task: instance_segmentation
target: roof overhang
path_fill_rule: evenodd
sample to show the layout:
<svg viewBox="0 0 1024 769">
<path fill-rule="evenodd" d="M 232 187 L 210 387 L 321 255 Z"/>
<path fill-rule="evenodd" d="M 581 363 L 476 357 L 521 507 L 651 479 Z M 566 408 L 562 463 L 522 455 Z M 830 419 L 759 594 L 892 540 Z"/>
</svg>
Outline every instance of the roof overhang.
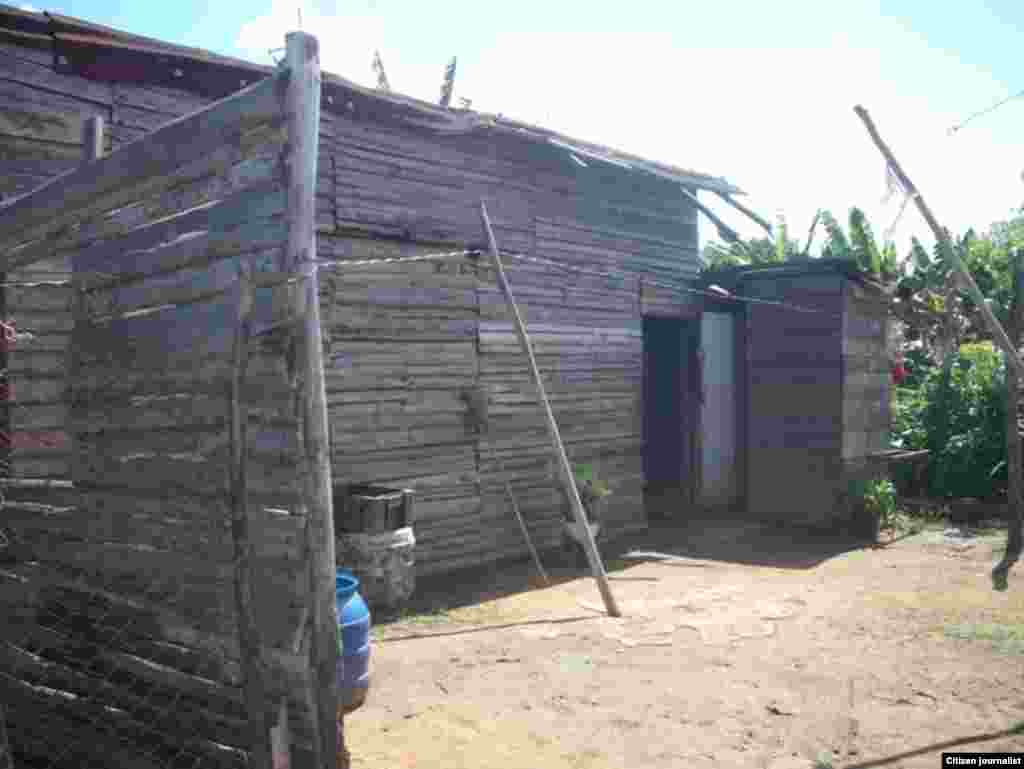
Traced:
<svg viewBox="0 0 1024 769">
<path fill-rule="evenodd" d="M 0 4 L 0 29 L 12 42 L 39 47 L 50 41 L 57 67 L 94 80 L 150 84 L 183 89 L 211 98 L 223 98 L 247 84 L 272 73 L 274 68 L 195 48 L 175 45 L 59 14 L 28 12 Z M 446 108 L 408 96 L 365 87 L 340 76 L 324 72 L 322 76 L 325 110 L 344 114 L 354 98 L 373 105 L 372 113 L 385 106 L 390 117 L 441 135 L 486 134 L 506 135 L 564 149 L 567 153 L 614 165 L 625 171 L 653 176 L 696 190 L 701 189 L 732 195 L 743 195 L 743 191 L 725 179 L 653 161 L 497 115 L 462 109 Z"/>
</svg>

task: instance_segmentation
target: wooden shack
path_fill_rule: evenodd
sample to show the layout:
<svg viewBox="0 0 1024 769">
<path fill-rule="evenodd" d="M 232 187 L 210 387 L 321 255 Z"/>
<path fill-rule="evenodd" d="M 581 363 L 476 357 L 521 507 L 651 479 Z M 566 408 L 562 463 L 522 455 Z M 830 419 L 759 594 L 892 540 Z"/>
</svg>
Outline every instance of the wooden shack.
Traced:
<svg viewBox="0 0 1024 769">
<path fill-rule="evenodd" d="M 724 269 L 705 274 L 703 284 L 722 287 L 744 301 L 732 302 L 743 352 L 738 375 L 738 440 L 745 449 L 741 459 L 745 510 L 757 518 L 830 530 L 848 530 L 873 537 L 873 521 L 867 520 L 849 500 L 851 483 L 885 474 L 878 455 L 889 447 L 890 401 L 890 369 L 888 352 L 889 302 L 883 290 L 866 278 L 856 265 L 846 260 L 822 259 L 775 265 Z"/>
<path fill-rule="evenodd" d="M 481 259 L 480 201 L 487 204 L 571 460 L 590 464 L 615 490 L 604 524 L 611 534 L 645 526 L 642 426 L 645 317 L 673 324 L 667 339 L 698 315 L 696 209 L 686 193 L 738 191 L 722 179 L 664 166 L 514 122 L 364 89 L 337 77 L 283 67 L 262 67 L 127 35 L 76 20 L 3 8 L 0 12 L 0 180 L 0 252 L 5 318 L 7 468 L 2 509 L 0 682 L 16 757 L 61 766 L 264 765 L 269 734 L 288 736 L 296 766 L 324 765 L 333 749 L 333 531 L 330 480 L 414 488 L 420 573 L 450 570 L 526 551 L 503 489 L 507 478 L 539 548 L 557 540 L 563 502 L 532 382 L 492 267 Z M 646 359 L 668 371 L 685 364 L 682 345 Z M 683 485 L 691 468 L 681 453 L 667 480 Z M 320 263 L 308 302 L 300 289 L 313 259 Z M 668 389 L 656 407 L 673 408 L 678 394 Z"/>
<path fill-rule="evenodd" d="M 697 194 L 740 192 L 723 179 L 650 161 L 504 118 L 437 106 L 292 66 L 264 67 L 48 14 L 0 8 L 0 262 L 7 385 L 1 414 L 7 442 L 0 523 L 0 688 L 15 756 L 43 760 L 54 741 L 61 744 L 54 766 L 265 766 L 268 734 L 289 735 L 295 766 L 327 765 L 333 745 L 333 586 L 331 480 L 414 489 L 420 574 L 439 573 L 528 552 L 504 489 L 508 479 L 538 548 L 557 543 L 564 509 L 543 413 L 485 244 L 478 207 L 485 201 L 570 460 L 587 465 L 614 490 L 603 521 L 611 536 L 647 526 L 651 498 L 675 493 L 671 515 L 690 515 L 695 506 L 745 504 L 758 515 L 822 523 L 843 517 L 832 509 L 844 478 L 882 439 L 884 384 L 878 361 L 885 314 L 869 288 L 829 266 L 737 274 L 729 296 L 710 302 L 698 277 Z M 290 57 L 313 51 L 301 35 Z"/>
<path fill-rule="evenodd" d="M 698 270 L 697 210 L 686 193 L 739 191 L 723 179 L 659 164 L 499 117 L 446 108 L 362 87 L 324 74 L 316 212 L 326 375 L 335 479 L 416 490 L 417 567 L 425 575 L 527 552 L 506 497 L 498 465 L 508 474 L 531 531 L 541 547 L 555 543 L 563 507 L 540 411 L 493 271 L 476 259 L 457 254 L 484 245 L 477 206 L 487 203 L 500 247 L 508 253 L 507 270 L 531 333 L 572 462 L 591 464 L 614 491 L 607 508 L 609 534 L 644 527 L 643 335 L 660 331 L 642 318 L 661 318 L 660 337 L 681 333 L 681 319 L 697 319 L 702 305 L 691 288 Z M 78 162 L 83 118 L 96 115 L 106 120 L 108 151 L 263 77 L 268 68 L 130 35 L 65 17 L 5 9 L 0 14 L 0 93 L 7 121 L 0 126 L 0 177 L 4 195 L 19 195 Z M 64 430 L 62 347 L 70 330 L 70 290 L 37 284 L 66 276 L 67 264 L 51 257 L 8 274 L 8 282 L 38 285 L 6 289 L 7 316 L 34 341 L 13 345 L 10 355 L 12 470 L 14 477 L 68 477 L 71 447 Z M 695 462 L 678 436 L 671 444 L 653 440 L 667 483 L 688 484 Z M 466 393 L 485 393 L 490 424 L 484 435 L 468 413 Z M 669 346 L 647 364 L 670 372 L 683 364 L 678 347 Z M 370 264 L 364 260 L 450 253 L 456 258 Z M 650 414 L 678 408 L 677 399 L 666 389 Z"/>
</svg>

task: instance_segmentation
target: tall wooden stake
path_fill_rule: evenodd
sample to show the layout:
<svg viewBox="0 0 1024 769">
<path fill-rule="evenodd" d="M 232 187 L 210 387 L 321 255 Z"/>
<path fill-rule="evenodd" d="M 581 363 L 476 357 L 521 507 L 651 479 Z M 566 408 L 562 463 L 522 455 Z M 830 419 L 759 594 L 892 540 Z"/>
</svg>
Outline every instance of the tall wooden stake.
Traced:
<svg viewBox="0 0 1024 769">
<path fill-rule="evenodd" d="M 247 412 L 242 393 L 248 361 L 248 349 L 251 330 L 250 316 L 253 304 L 253 292 L 248 265 L 244 265 L 239 272 L 239 302 L 234 344 L 230 412 L 232 458 L 231 491 L 232 536 L 234 551 L 236 616 L 246 707 L 249 716 L 251 764 L 255 769 L 272 769 L 272 750 L 267 716 L 268 708 L 261 655 L 262 651 L 253 587 L 253 548 L 249 533 L 249 505 L 247 487 Z"/>
<path fill-rule="evenodd" d="M 103 157 L 105 140 L 104 121 L 101 116 L 91 116 L 83 121 L 83 162 L 91 162 Z"/>
<path fill-rule="evenodd" d="M 550 585 L 550 581 L 535 547 L 521 512 L 503 464 L 489 443 L 488 446 L 491 459 L 497 466 L 502 479 L 507 496 L 512 507 L 536 568 L 545 585 Z"/>
<path fill-rule="evenodd" d="M 853 109 L 865 126 L 871 138 L 906 193 L 912 196 L 921 214 L 932 231 L 940 247 L 940 251 L 979 310 L 995 342 L 1005 354 L 1008 368 L 1012 368 L 1018 379 L 1024 379 L 1024 362 L 1006 331 L 1001 325 L 950 241 L 946 230 L 941 227 L 918 191 L 901 167 L 891 151 L 880 136 L 866 109 L 859 105 Z M 1003 559 L 992 571 L 993 586 L 997 590 L 1006 590 L 1009 570 L 1019 557 L 1021 548 L 1019 524 L 1011 523 L 1006 554 Z M 1016 517 L 1019 522 L 1019 511 Z"/>
<path fill-rule="evenodd" d="M 908 195 L 912 196 L 917 206 L 940 246 L 941 253 L 958 277 L 962 287 L 969 295 L 978 308 L 996 343 L 1007 355 L 1008 361 L 1016 370 L 1019 377 L 1024 378 L 1024 361 L 1017 352 L 1007 333 L 995 316 L 977 285 L 963 263 L 950 241 L 946 230 L 941 227 L 915 186 L 906 175 L 888 147 L 881 138 L 873 122 L 865 109 L 861 106 L 855 106 L 854 111 L 860 117 L 873 141 Z"/>
<path fill-rule="evenodd" d="M 561 478 L 577 524 L 583 535 L 585 552 L 594 578 L 597 583 L 609 616 L 617 617 L 622 616 L 611 590 L 600 555 L 587 522 L 586 516 L 554 415 L 550 406 L 528 334 L 505 274 L 485 204 L 482 200 L 480 207 L 482 222 L 488 241 L 500 288 L 510 308 L 521 347 L 527 357 L 532 376 L 545 417 L 548 430 L 559 466 Z"/>
<path fill-rule="evenodd" d="M 335 605 L 335 547 L 332 498 L 332 486 L 317 279 L 315 212 L 321 85 L 318 39 L 302 31 L 286 34 L 286 58 L 290 73 L 286 106 L 288 134 L 288 209 L 289 231 L 285 269 L 304 278 L 297 283 L 291 302 L 298 322 L 294 366 L 300 382 L 304 495 L 306 504 L 311 616 L 310 673 L 317 715 L 315 759 L 321 769 L 334 769 L 337 749 L 337 693 L 335 671 L 338 655 L 337 615 Z"/>
<path fill-rule="evenodd" d="M 14 765 L 13 761 L 13 757 L 7 735 L 3 704 L 0 704 L 0 769 L 13 769 Z"/>
</svg>

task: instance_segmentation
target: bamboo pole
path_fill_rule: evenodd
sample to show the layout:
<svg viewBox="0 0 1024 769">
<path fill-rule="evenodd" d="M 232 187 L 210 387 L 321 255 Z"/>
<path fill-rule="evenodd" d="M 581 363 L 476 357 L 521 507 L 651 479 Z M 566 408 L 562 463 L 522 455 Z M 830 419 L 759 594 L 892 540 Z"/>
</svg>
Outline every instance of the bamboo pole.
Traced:
<svg viewBox="0 0 1024 769">
<path fill-rule="evenodd" d="M 906 193 L 912 197 L 939 244 L 941 253 L 980 312 L 995 342 L 1004 352 L 1008 368 L 1012 368 L 1018 379 L 1024 378 L 1024 362 L 1006 331 L 1001 325 L 951 243 L 947 232 L 940 225 L 916 188 L 907 176 L 891 151 L 882 138 L 865 108 L 859 105 L 853 109 L 865 126 L 872 140 Z M 1019 558 L 1021 549 L 1021 534 L 1019 525 L 1020 513 L 1018 508 L 1017 521 L 1011 524 L 1005 557 L 992 571 L 993 588 L 997 590 L 1005 590 L 1010 569 Z"/>
<path fill-rule="evenodd" d="M 482 223 L 487 237 L 493 263 L 496 270 L 499 285 L 512 314 L 519 342 L 528 360 L 532 376 L 545 417 L 548 430 L 559 466 L 564 488 L 569 499 L 576 522 L 583 534 L 585 552 L 609 616 L 617 617 L 622 616 L 611 590 L 601 557 L 587 522 L 586 516 L 554 415 L 550 406 L 528 334 L 504 271 L 485 203 L 481 199 L 480 210 Z"/>
<path fill-rule="evenodd" d="M 969 295 L 978 308 L 996 343 L 1007 355 L 1008 363 L 1015 368 L 1019 377 L 1024 377 L 1024 362 L 1011 342 L 1007 333 L 995 316 L 980 290 L 949 240 L 947 232 L 940 225 L 916 188 L 906 175 L 891 151 L 882 139 L 868 113 L 863 107 L 858 105 L 853 109 L 865 126 L 870 136 L 904 189 L 913 199 L 940 246 L 941 253 L 960 280 L 961 286 Z"/>
<path fill-rule="evenodd" d="M 321 85 L 318 39 L 302 31 L 286 34 L 286 58 L 290 74 L 286 96 L 288 139 L 288 211 L 289 231 L 285 268 L 303 279 L 294 284 L 291 303 L 298 324 L 293 368 L 299 382 L 301 432 L 303 439 L 303 493 L 306 510 L 311 630 L 309 683 L 315 704 L 314 761 L 322 769 L 334 769 L 337 749 L 338 696 L 335 673 L 338 656 L 337 614 L 335 604 L 335 550 L 331 474 L 316 261 L 315 205 Z"/>
<path fill-rule="evenodd" d="M 528 547 L 536 568 L 545 585 L 550 585 L 550 581 L 539 556 L 524 520 L 503 464 L 489 443 L 488 446 L 491 460 L 495 462 L 501 475 L 506 494 L 512 507 L 525 541 Z"/>
</svg>

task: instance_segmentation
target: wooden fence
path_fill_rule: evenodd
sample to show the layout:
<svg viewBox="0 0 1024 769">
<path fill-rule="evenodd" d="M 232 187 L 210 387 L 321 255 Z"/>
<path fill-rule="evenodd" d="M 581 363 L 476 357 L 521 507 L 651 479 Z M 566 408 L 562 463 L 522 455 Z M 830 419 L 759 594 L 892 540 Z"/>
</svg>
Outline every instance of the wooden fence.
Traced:
<svg viewBox="0 0 1024 769">
<path fill-rule="evenodd" d="M 315 266 L 315 193 L 320 74 L 316 39 L 298 32 L 287 36 L 288 59 L 272 77 L 102 156 L 104 140 L 93 122 L 87 162 L 0 208 L 0 269 L 12 283 L 37 284 L 39 273 L 60 273 L 52 285 L 10 286 L 19 308 L 46 308 L 26 318 L 7 360 L 16 384 L 8 406 L 16 433 L 56 431 L 66 436 L 60 447 L 13 446 L 0 527 L 13 539 L 0 566 L 0 605 L 11 620 L 0 627 L 0 698 L 9 704 L 7 723 L 14 754 L 45 766 L 269 766 L 271 725 L 291 734 L 293 766 L 334 766 L 336 637 L 333 597 L 334 556 Z M 288 723 L 275 720 L 287 703 Z"/>
</svg>

